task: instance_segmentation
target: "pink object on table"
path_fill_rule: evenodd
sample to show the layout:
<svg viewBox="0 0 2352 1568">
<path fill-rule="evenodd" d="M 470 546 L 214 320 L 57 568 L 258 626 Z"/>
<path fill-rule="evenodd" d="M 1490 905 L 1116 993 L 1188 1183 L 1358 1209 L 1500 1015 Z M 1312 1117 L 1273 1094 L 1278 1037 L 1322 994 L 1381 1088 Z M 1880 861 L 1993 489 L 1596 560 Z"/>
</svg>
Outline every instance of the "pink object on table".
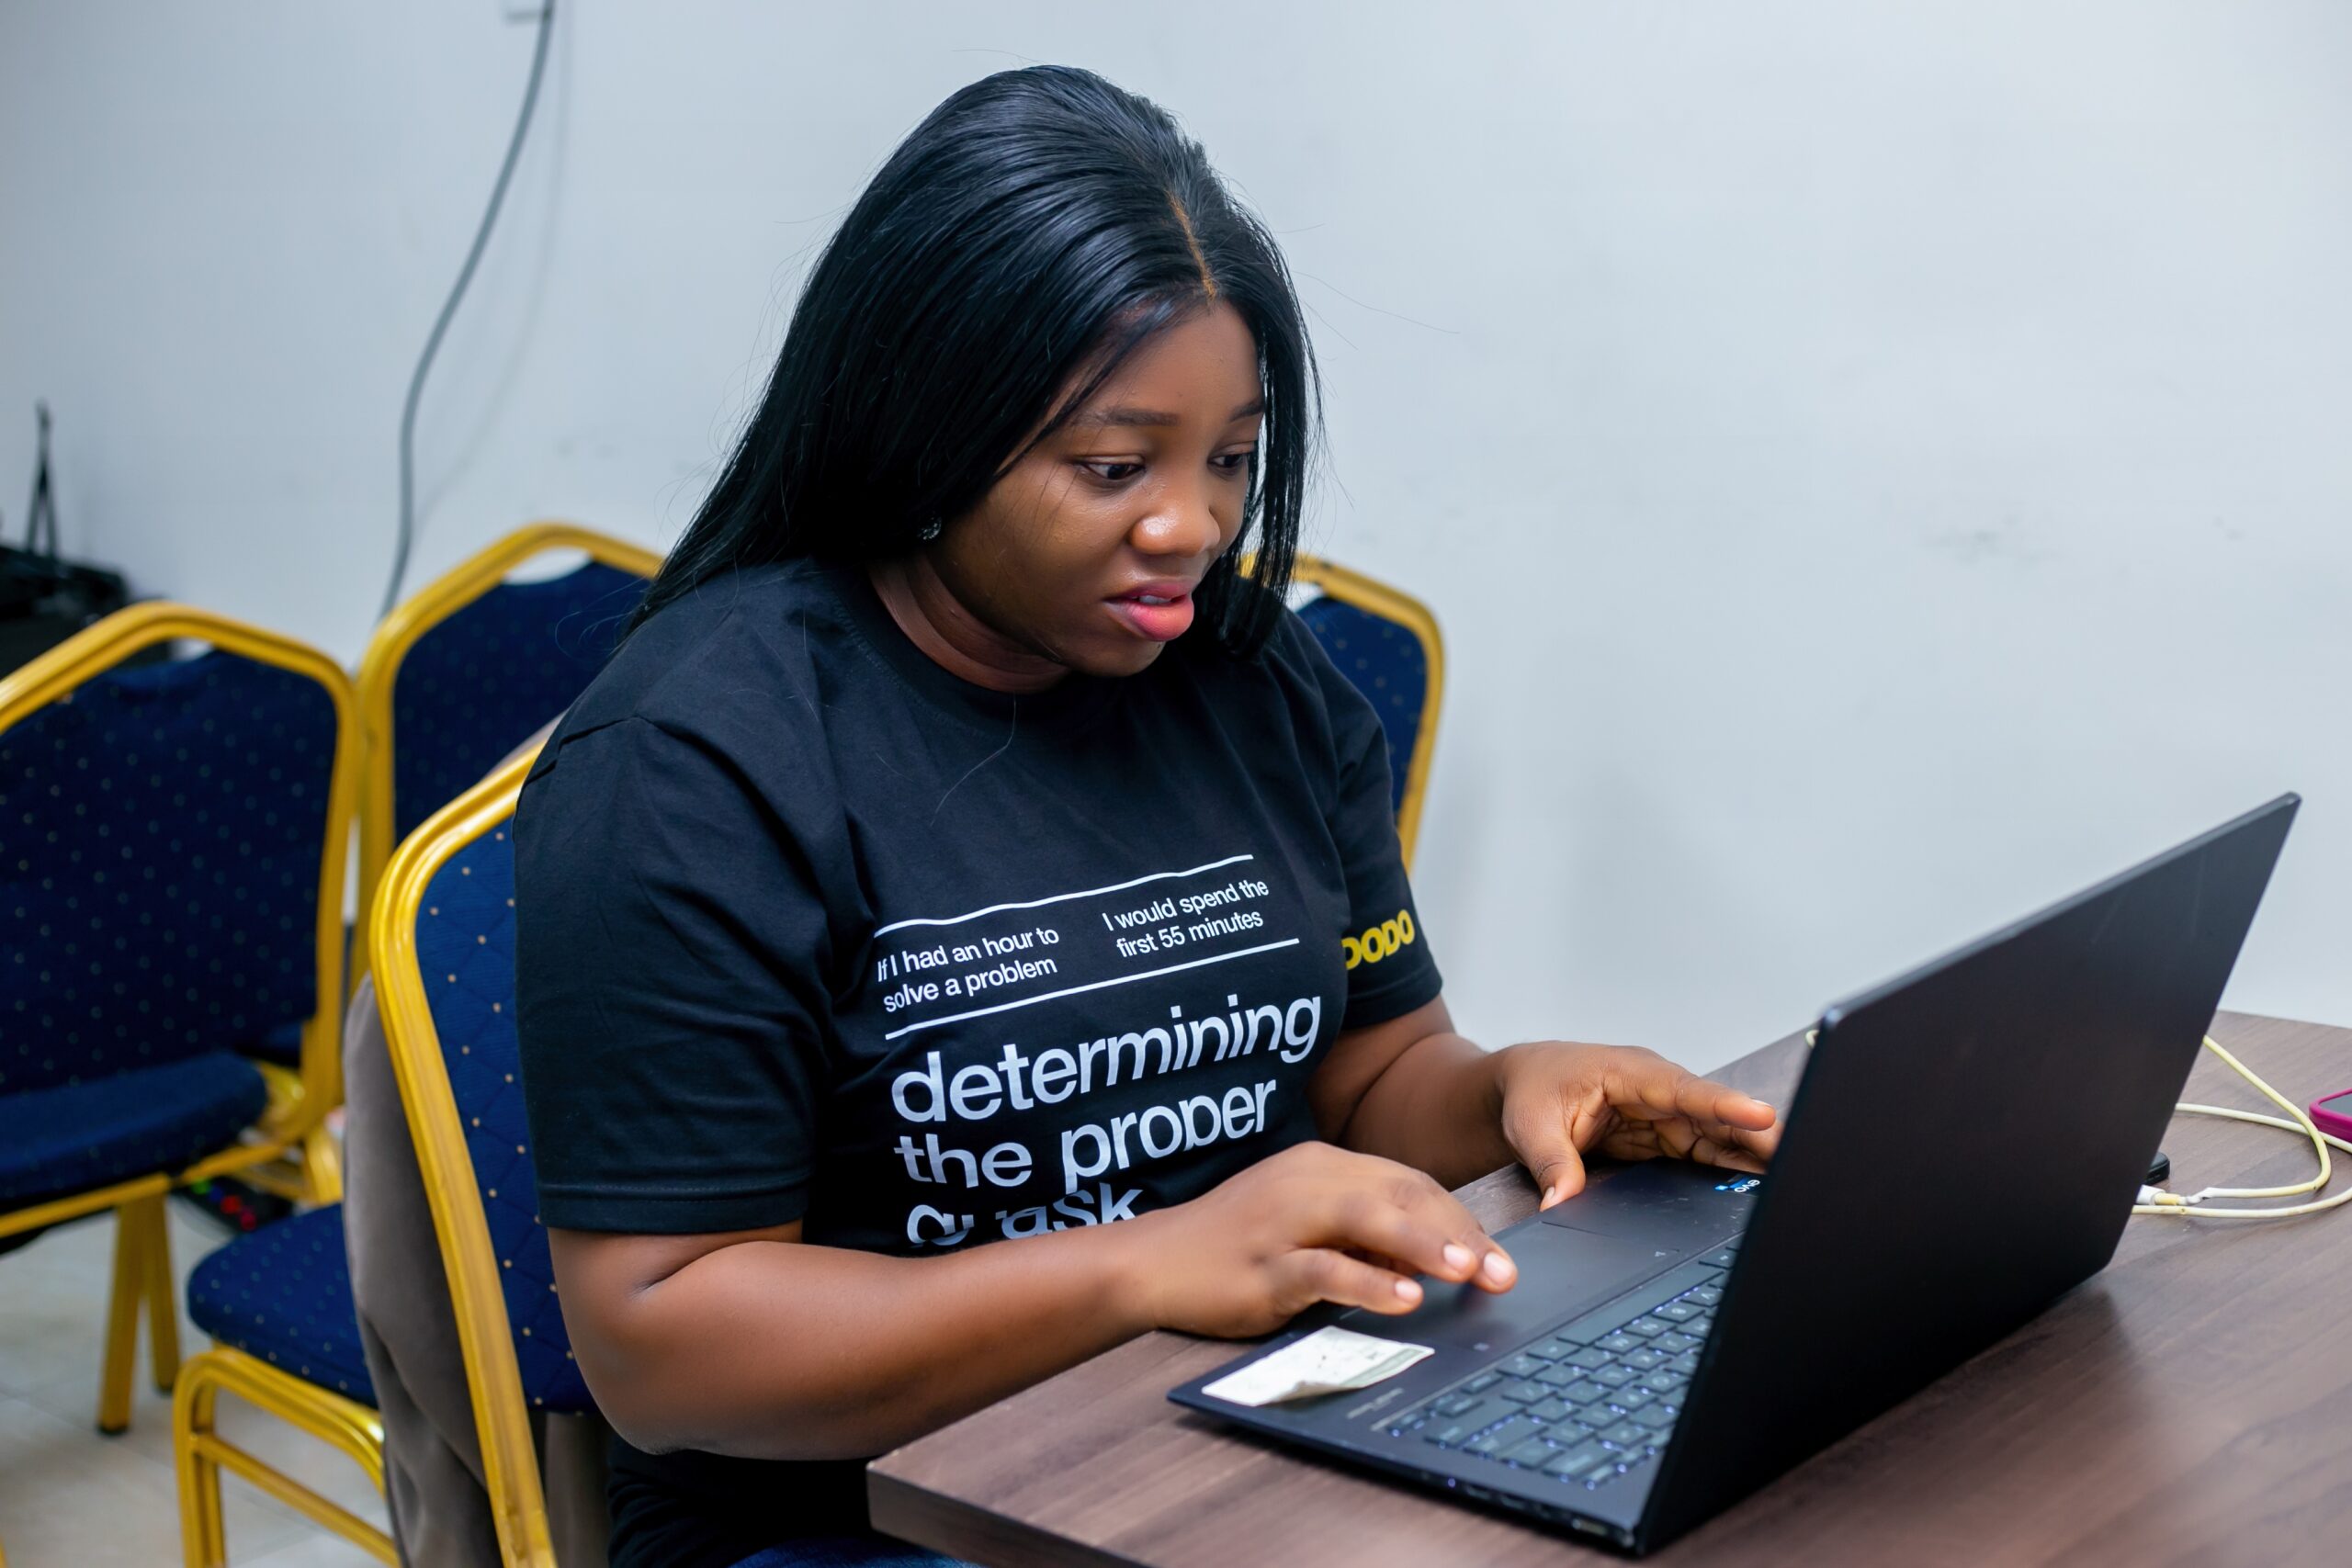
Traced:
<svg viewBox="0 0 2352 1568">
<path fill-rule="evenodd" d="M 2313 1100 L 2308 1108 L 2309 1114 L 2320 1130 L 2340 1138 L 2352 1139 L 2352 1089 Z"/>
</svg>

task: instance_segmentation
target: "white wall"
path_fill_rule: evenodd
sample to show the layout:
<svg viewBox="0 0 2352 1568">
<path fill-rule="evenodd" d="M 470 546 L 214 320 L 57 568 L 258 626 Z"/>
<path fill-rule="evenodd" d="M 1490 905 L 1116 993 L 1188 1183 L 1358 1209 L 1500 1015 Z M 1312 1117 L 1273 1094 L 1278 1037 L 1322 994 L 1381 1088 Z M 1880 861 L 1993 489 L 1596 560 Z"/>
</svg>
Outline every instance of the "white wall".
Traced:
<svg viewBox="0 0 2352 1568">
<path fill-rule="evenodd" d="M 423 425 L 420 581 L 517 521 L 566 514 L 658 545 L 681 527 L 772 358 L 800 266 L 894 141 L 956 85 L 1033 59 L 1089 64 L 1175 108 L 1283 236 L 1319 326 L 1334 459 L 1313 545 L 1423 593 L 1448 624 L 1453 673 L 1422 847 L 1421 902 L 1464 1025 L 1494 1042 L 1548 1032 L 1653 1043 L 1710 1065 L 1803 1021 L 1820 1004 L 2290 786 L 2312 796 L 2230 997 L 2234 1006 L 2352 1022 L 2352 10 L 2339 4 L 2089 3 L 1261 6 L 584 4 L 565 6 L 538 123 L 500 233 L 436 372 Z M 53 400 L 67 542 L 165 591 L 356 653 L 381 589 L 395 506 L 394 436 L 408 369 L 479 214 L 518 99 L 532 38 L 498 0 L 386 5 L 6 1 L 0 16 L 0 506 L 20 525 L 35 394 Z"/>
</svg>

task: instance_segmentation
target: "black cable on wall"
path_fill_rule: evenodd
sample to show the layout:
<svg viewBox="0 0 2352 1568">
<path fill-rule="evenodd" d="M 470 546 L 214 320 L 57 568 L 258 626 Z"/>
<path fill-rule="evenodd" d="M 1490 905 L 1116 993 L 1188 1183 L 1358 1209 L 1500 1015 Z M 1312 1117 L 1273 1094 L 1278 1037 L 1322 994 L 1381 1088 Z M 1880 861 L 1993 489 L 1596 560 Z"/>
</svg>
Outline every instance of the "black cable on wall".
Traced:
<svg viewBox="0 0 2352 1568">
<path fill-rule="evenodd" d="M 556 0 L 547 0 L 540 13 L 532 64 L 516 124 L 485 210 L 462 266 L 426 341 L 409 384 L 401 424 L 399 460 L 400 484 L 398 527 L 392 570 L 379 619 L 398 604 L 414 536 L 413 432 L 424 386 L 435 355 L 476 269 L 496 220 L 532 119 L 547 59 Z"/>
</svg>

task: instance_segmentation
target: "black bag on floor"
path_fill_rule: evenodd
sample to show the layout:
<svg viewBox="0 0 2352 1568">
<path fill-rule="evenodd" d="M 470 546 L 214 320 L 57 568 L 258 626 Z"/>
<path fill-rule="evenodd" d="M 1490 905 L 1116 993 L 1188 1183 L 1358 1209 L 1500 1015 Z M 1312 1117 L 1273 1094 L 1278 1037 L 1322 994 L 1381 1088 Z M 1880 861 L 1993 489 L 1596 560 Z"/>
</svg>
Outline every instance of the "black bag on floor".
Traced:
<svg viewBox="0 0 2352 1568">
<path fill-rule="evenodd" d="M 24 547 L 0 546 L 0 674 L 6 673 L 130 602 L 125 580 L 118 571 L 65 559 L 59 556 L 56 516 L 49 462 L 50 412 L 45 402 L 37 405 L 39 446 Z"/>
</svg>

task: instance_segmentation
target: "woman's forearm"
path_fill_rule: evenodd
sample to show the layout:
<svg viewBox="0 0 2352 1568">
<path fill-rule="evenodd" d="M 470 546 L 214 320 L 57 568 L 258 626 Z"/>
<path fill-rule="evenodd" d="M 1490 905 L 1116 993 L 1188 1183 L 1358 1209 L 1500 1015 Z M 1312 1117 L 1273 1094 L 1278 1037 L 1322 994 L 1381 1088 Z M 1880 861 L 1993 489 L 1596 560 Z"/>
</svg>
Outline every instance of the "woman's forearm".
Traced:
<svg viewBox="0 0 2352 1568">
<path fill-rule="evenodd" d="M 1362 1093 L 1340 1136 L 1344 1146 L 1417 1167 L 1451 1190 L 1512 1162 L 1516 1156 L 1502 1134 L 1498 1057 L 1449 1030 L 1424 1036 L 1394 1058 Z"/>
<path fill-rule="evenodd" d="M 1010 1241 L 935 1258 L 903 1258 L 794 1242 L 751 1240 L 722 1247 L 639 1289 L 595 1292 L 607 1303 L 593 1341 L 576 1335 L 576 1348 L 614 1426 L 635 1445 L 659 1452 L 684 1447 L 763 1460 L 866 1456 L 892 1448 L 1091 1357 L 1148 1328 L 1139 1248 L 1150 1245 L 1146 1218 Z"/>
</svg>

